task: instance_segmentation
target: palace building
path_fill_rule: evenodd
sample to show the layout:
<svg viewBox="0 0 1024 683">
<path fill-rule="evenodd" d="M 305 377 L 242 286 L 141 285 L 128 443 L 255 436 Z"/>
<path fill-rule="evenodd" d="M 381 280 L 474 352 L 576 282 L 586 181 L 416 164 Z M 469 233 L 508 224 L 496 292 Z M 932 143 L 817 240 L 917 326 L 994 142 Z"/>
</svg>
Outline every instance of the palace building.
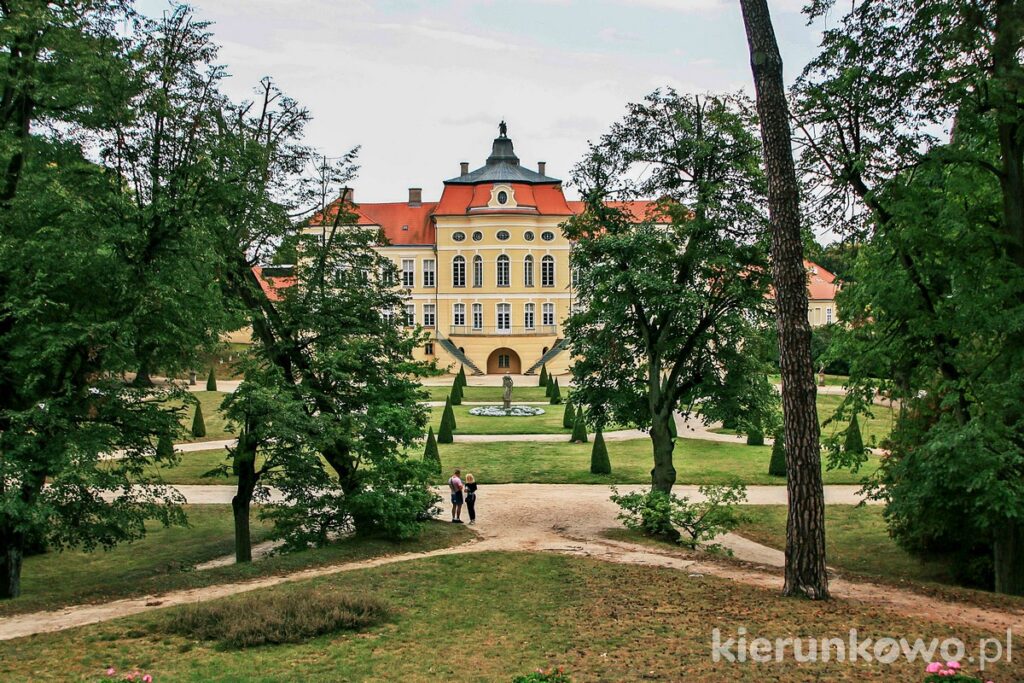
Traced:
<svg viewBox="0 0 1024 683">
<path fill-rule="evenodd" d="M 471 171 L 467 162 L 461 162 L 459 175 L 444 181 L 439 201 L 423 202 L 422 188 L 410 188 L 407 202 L 357 203 L 350 191 L 346 197 L 357 217 L 357 226 L 380 229 L 386 243 L 380 248 L 398 267 L 401 287 L 409 291 L 404 313 L 406 325 L 424 327 L 432 339 L 417 353 L 455 372 L 462 363 L 469 374 L 538 373 L 542 362 L 555 374 L 567 373 L 572 358 L 565 348 L 562 324 L 572 308 L 574 293 L 569 261 L 570 245 L 558 226 L 583 208 L 583 202 L 566 200 L 560 180 L 547 175 L 543 160 L 532 170 L 521 165 L 503 121 L 484 165 Z M 641 221 L 652 203 L 640 201 L 618 204 Z M 315 225 L 306 229 L 312 233 L 319 232 Z M 835 308 L 829 301 L 829 316 Z"/>
</svg>

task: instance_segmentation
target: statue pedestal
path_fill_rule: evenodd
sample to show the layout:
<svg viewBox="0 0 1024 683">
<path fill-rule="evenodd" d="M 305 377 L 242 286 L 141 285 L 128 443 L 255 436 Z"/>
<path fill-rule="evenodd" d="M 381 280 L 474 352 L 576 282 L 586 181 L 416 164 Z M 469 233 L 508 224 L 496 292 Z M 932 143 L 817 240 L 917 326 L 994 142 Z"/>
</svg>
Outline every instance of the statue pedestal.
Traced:
<svg viewBox="0 0 1024 683">
<path fill-rule="evenodd" d="M 511 406 L 511 400 L 509 399 L 503 399 L 503 406 L 505 410 L 509 410 Z"/>
</svg>

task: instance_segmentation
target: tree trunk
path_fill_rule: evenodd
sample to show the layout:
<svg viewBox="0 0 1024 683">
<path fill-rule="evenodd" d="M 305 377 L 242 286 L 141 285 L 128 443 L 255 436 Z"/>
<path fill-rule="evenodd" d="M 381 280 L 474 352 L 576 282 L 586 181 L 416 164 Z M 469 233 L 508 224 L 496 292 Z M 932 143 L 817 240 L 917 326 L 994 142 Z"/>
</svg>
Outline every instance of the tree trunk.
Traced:
<svg viewBox="0 0 1024 683">
<path fill-rule="evenodd" d="M 236 493 L 232 500 L 232 506 L 234 521 L 236 563 L 252 562 L 250 523 L 250 509 L 254 491 L 258 480 L 258 475 L 255 468 L 256 446 L 255 441 L 243 433 L 235 450 L 233 469 L 238 478 Z"/>
<path fill-rule="evenodd" d="M 132 383 L 133 386 L 140 387 L 149 387 L 154 386 L 151 377 L 151 355 L 144 351 L 140 353 L 140 359 L 137 373 Z"/>
<path fill-rule="evenodd" d="M 0 599 L 7 599 L 19 597 L 21 589 L 20 582 L 25 541 L 24 535 L 13 530 L 4 524 L 4 528 L 0 532 Z"/>
<path fill-rule="evenodd" d="M 652 428 L 650 434 L 653 446 L 654 458 L 654 467 L 651 472 L 652 480 L 652 490 L 666 493 L 670 493 L 676 479 L 676 471 L 673 464 L 674 441 L 672 438 L 668 420 L 673 418 L 670 413 L 667 420 L 664 415 L 655 413 L 652 417 Z"/>
<path fill-rule="evenodd" d="M 788 107 L 783 80 L 782 63 L 766 0 L 740 0 L 747 35 L 757 99 L 768 185 L 768 197 L 772 235 L 772 261 L 778 329 L 788 477 L 787 484 L 789 503 L 785 557 L 785 595 L 800 595 L 815 599 L 828 599 L 828 578 L 825 564 L 824 503 L 815 387 L 810 345 L 811 337 L 808 320 L 807 275 L 804 267 L 798 187 L 793 159 Z"/>
<path fill-rule="evenodd" d="M 337 472 L 342 490 L 346 497 L 359 494 L 362 490 L 362 486 L 357 475 L 349 447 L 343 444 L 327 450 L 322 454 L 330 466 Z M 374 519 L 349 511 L 352 516 L 353 526 L 357 535 L 371 532 L 374 527 Z"/>
<path fill-rule="evenodd" d="M 1024 525 L 1015 520 L 1007 520 L 997 527 L 994 549 L 995 592 L 1013 595 L 1024 595 Z"/>
</svg>

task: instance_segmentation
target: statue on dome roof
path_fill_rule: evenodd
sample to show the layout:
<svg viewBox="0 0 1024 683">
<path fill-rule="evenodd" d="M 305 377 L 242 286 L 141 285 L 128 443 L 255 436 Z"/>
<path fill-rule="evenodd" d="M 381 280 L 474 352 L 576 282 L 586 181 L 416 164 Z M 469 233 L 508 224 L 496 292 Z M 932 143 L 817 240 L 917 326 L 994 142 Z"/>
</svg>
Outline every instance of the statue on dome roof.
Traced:
<svg viewBox="0 0 1024 683">
<path fill-rule="evenodd" d="M 503 119 L 499 124 L 499 137 L 507 137 L 507 124 Z"/>
</svg>

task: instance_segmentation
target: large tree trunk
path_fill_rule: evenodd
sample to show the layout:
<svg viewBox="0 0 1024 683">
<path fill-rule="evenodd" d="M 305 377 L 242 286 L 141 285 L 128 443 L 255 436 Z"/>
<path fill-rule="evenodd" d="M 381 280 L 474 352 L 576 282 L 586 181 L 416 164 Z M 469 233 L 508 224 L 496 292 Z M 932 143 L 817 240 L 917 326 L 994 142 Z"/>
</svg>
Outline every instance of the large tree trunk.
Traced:
<svg viewBox="0 0 1024 683">
<path fill-rule="evenodd" d="M 5 524 L 0 530 L 0 599 L 16 598 L 20 596 L 21 590 L 20 582 L 25 541 L 24 535 L 15 531 Z"/>
<path fill-rule="evenodd" d="M 232 500 L 232 506 L 234 521 L 236 563 L 252 562 L 250 522 L 250 510 L 254 491 L 258 481 L 258 474 L 255 467 L 256 442 L 244 433 L 240 437 L 235 451 L 233 468 L 238 478 L 236 493 Z"/>
<path fill-rule="evenodd" d="M 803 263 L 803 248 L 800 226 L 799 192 L 793 159 L 788 106 L 785 93 L 781 59 L 766 0 L 740 0 L 747 35 L 757 99 L 768 185 L 768 196 L 772 234 L 772 260 L 778 328 L 787 467 L 788 510 L 784 594 L 805 596 L 814 599 L 828 599 L 828 580 L 825 562 L 824 503 L 815 387 L 810 346 L 810 328 L 807 318 L 807 276 Z"/>
<path fill-rule="evenodd" d="M 668 420 L 672 419 L 671 412 L 667 420 L 664 415 L 656 414 L 652 415 L 652 428 L 650 434 L 653 446 L 654 460 L 654 467 L 651 472 L 652 482 L 652 490 L 666 493 L 670 493 L 676 479 L 676 472 L 673 463 L 674 442 L 672 438 Z"/>
<path fill-rule="evenodd" d="M 349 447 L 343 444 L 339 444 L 334 448 L 328 449 L 322 454 L 330 466 L 335 470 L 338 475 L 341 488 L 346 497 L 356 495 L 362 492 L 362 484 L 359 480 Z M 364 534 L 372 531 L 374 527 L 374 519 L 352 512 L 352 521 L 356 534 Z"/>
<path fill-rule="evenodd" d="M 1013 595 L 1024 595 L 1024 525 L 1015 520 L 1006 520 L 997 527 L 994 549 L 995 592 Z"/>
</svg>

